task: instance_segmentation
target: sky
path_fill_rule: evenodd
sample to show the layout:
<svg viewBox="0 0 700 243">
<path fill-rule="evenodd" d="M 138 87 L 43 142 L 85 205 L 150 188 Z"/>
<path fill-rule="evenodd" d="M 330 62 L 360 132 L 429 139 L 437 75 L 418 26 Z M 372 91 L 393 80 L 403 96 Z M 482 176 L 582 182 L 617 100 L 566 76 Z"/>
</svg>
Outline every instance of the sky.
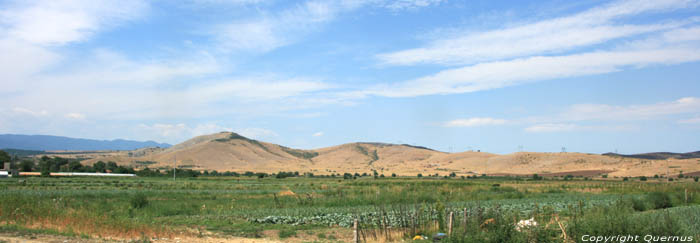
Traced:
<svg viewBox="0 0 700 243">
<path fill-rule="evenodd" d="M 544 152 L 633 153 L 664 151 L 681 152 L 700 151 L 700 0 L 584 1 L 324 0 L 320 1 L 246 0 L 211 0 L 155 1 L 133 0 L 64 0 L 26 1 L 0 0 L 0 133 L 57 135 L 81 138 L 151 140 L 176 144 L 194 136 L 232 130 L 245 136 L 290 147 L 309 149 L 355 142 L 380 142 L 418 145 L 448 152 L 475 150 L 496 153 L 509 153 L 523 150 Z"/>
</svg>

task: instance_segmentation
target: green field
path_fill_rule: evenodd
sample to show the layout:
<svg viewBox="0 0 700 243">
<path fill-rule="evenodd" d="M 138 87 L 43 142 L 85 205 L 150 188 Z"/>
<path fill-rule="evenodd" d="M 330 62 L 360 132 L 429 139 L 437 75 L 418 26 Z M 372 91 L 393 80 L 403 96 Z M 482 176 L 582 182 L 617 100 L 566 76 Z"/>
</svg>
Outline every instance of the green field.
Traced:
<svg viewBox="0 0 700 243">
<path fill-rule="evenodd" d="M 49 178 L 37 177 L 0 179 L 0 232 L 31 230 L 88 238 L 147 239 L 184 235 L 192 237 L 209 236 L 228 236 L 290 240 L 302 242 L 350 241 L 352 237 L 351 225 L 354 219 L 359 219 L 362 239 L 369 241 L 406 241 L 417 235 L 430 236 L 438 232 L 447 232 L 449 212 L 455 214 L 451 242 L 564 242 L 563 235 L 576 239 L 586 234 L 640 234 L 692 236 L 694 241 L 700 238 L 700 184 L 690 179 L 679 181 L 604 181 L 576 179 L 572 180 L 538 180 L 506 178 L 373 178 L 369 176 L 355 179 L 293 177 L 289 178 L 215 177 L 180 178 L 148 177 L 124 178 Z M 514 228 L 516 221 L 532 217 L 538 222 L 537 226 L 518 231 Z"/>
</svg>

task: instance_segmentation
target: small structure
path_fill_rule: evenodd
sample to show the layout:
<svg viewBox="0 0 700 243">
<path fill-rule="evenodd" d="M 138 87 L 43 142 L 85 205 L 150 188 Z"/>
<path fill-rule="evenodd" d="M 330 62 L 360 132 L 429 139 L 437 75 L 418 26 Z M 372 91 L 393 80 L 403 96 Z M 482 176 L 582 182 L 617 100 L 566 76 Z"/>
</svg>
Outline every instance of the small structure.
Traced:
<svg viewBox="0 0 700 243">
<path fill-rule="evenodd" d="M 9 162 L 5 162 L 2 170 L 0 170 L 0 178 L 6 178 L 11 176 L 10 173 L 10 164 Z"/>
<path fill-rule="evenodd" d="M 134 174 L 112 173 L 97 173 L 77 172 L 52 172 L 51 171 L 50 176 L 87 176 L 108 177 L 132 177 L 137 176 Z"/>
</svg>

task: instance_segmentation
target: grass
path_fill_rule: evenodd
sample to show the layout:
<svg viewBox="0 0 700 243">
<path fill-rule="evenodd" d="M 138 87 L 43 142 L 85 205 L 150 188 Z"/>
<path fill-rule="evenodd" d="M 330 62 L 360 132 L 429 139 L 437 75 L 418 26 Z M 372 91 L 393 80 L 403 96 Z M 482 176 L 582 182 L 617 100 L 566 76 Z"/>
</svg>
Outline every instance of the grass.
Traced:
<svg viewBox="0 0 700 243">
<path fill-rule="evenodd" d="M 284 239 L 299 237 L 298 230 L 320 232 L 311 236 L 321 240 L 332 240 L 342 234 L 330 234 L 326 230 L 347 232 L 354 218 L 362 218 L 362 225 L 367 234 L 383 235 L 373 231 L 389 226 L 394 229 L 405 228 L 411 216 L 422 219 L 421 223 L 391 239 L 404 239 L 414 233 L 432 233 L 445 228 L 444 219 L 453 211 L 461 223 L 463 208 L 475 213 L 469 220 L 474 225 L 480 225 L 489 217 L 502 224 L 471 229 L 469 236 L 458 238 L 458 233 L 453 237 L 456 242 L 466 242 L 489 239 L 514 240 L 559 236 L 561 232 L 551 228 L 543 229 L 531 234 L 510 231 L 513 226 L 513 219 L 524 219 L 534 216 L 545 218 L 554 214 L 558 215 L 571 231 L 571 235 L 590 231 L 608 221 L 595 221 L 592 215 L 618 217 L 635 226 L 652 219 L 663 223 L 643 223 L 653 228 L 626 227 L 624 232 L 640 232 L 644 230 L 659 230 L 653 232 L 681 232 L 685 234 L 700 235 L 698 221 L 686 220 L 688 214 L 700 219 L 700 197 L 695 196 L 700 190 L 700 184 L 690 179 L 670 183 L 654 181 L 538 180 L 491 178 L 470 179 L 404 178 L 400 177 L 379 179 L 364 177 L 354 180 L 345 180 L 333 178 L 303 178 L 203 177 L 173 180 L 166 178 L 31 178 L 14 178 L 0 180 L 4 196 L 0 198 L 0 225 L 12 225 L 0 229 L 5 231 L 40 230 L 50 233 L 102 237 L 109 236 L 133 239 L 179 235 L 199 235 L 203 230 L 218 234 L 254 238 L 264 237 L 266 231 L 277 231 L 276 237 Z M 664 225 L 673 225 L 673 229 L 662 229 Z M 685 202 L 685 189 L 690 197 Z M 612 210 L 621 206 L 626 210 Z M 623 228 L 610 228 L 614 232 Z M 576 212 L 588 212 L 581 216 Z M 442 222 L 432 226 L 430 222 Z"/>
</svg>

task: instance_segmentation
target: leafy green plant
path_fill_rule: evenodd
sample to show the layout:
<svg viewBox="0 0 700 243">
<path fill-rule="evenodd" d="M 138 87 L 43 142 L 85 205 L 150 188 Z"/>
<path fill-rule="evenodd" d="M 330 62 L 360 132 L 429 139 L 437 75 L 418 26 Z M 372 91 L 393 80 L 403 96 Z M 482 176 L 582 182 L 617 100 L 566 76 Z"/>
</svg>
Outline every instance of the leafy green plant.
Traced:
<svg viewBox="0 0 700 243">
<path fill-rule="evenodd" d="M 137 209 L 143 208 L 147 206 L 148 206 L 149 202 L 147 196 L 143 193 L 137 193 L 131 198 L 130 203 L 132 208 Z"/>
</svg>

